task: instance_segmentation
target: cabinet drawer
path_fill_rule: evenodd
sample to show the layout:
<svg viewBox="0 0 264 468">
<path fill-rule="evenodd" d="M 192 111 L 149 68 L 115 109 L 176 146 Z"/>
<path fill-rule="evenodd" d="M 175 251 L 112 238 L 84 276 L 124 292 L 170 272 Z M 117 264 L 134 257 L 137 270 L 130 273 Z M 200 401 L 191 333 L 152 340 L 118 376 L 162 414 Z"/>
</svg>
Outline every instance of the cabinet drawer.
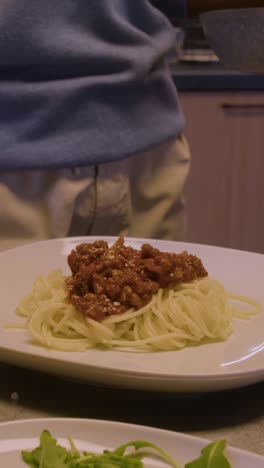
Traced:
<svg viewBox="0 0 264 468">
<path fill-rule="evenodd" d="M 191 242 L 197 242 L 254 251 L 264 253 L 263 179 L 264 169 L 264 93 L 182 93 L 180 97 L 186 120 L 186 135 L 191 148 L 192 158 L 191 172 L 186 187 L 185 194 L 187 206 L 187 240 Z"/>
</svg>

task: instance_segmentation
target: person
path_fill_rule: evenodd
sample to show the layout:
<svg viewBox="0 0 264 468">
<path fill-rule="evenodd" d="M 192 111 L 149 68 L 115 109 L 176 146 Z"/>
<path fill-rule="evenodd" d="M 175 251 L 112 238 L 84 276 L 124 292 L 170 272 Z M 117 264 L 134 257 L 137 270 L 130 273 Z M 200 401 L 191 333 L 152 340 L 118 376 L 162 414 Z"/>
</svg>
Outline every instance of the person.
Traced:
<svg viewBox="0 0 264 468">
<path fill-rule="evenodd" d="M 121 235 L 183 240 L 184 234 L 184 209 L 183 190 L 190 164 L 190 154 L 184 135 L 184 119 L 167 60 L 168 53 L 174 45 L 173 29 L 165 15 L 148 0 L 14 0 L 3 0 L 0 6 L 0 250 L 29 242 L 57 237 L 91 235 Z M 208 0 L 174 0 L 176 14 L 185 15 L 188 4 L 195 14 L 214 6 L 230 6 L 248 2 Z"/>
</svg>

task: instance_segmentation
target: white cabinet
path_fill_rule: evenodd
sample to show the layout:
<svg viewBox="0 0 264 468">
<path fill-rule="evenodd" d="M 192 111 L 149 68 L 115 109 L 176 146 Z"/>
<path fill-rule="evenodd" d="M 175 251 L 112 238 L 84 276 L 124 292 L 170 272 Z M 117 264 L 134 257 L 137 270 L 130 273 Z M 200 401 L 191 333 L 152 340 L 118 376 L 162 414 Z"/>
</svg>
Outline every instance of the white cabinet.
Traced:
<svg viewBox="0 0 264 468">
<path fill-rule="evenodd" d="M 186 134 L 191 148 L 192 156 L 192 163 L 190 176 L 186 188 L 185 195 L 187 206 L 187 241 L 196 242 L 264 253 L 264 97 L 264 93 L 245 92 L 233 93 L 221 92 L 217 93 L 213 92 L 182 92 L 180 96 L 182 107 L 186 117 Z"/>
</svg>

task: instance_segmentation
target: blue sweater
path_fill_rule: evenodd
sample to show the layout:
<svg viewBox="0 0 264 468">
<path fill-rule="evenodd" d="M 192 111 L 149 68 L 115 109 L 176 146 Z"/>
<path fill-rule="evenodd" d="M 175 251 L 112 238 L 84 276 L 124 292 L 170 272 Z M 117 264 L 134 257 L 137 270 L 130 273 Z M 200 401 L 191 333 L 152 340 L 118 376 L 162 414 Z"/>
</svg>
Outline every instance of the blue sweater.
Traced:
<svg viewBox="0 0 264 468">
<path fill-rule="evenodd" d="M 173 30 L 165 16 L 146 0 L 1 0 L 0 5 L 0 170 L 47 168 L 58 168 L 96 164 L 118 160 L 150 148 L 181 133 L 184 123 L 175 88 L 166 63 L 167 52 L 174 46 Z M 175 10 L 182 14 L 185 0 L 175 0 Z"/>
</svg>

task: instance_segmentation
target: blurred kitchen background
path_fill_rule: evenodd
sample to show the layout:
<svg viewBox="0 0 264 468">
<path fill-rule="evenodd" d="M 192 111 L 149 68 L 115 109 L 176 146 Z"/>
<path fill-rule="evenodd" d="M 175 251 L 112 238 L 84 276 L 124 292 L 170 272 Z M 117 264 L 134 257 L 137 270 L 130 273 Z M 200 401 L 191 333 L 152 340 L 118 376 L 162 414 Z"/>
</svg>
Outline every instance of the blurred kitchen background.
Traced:
<svg viewBox="0 0 264 468">
<path fill-rule="evenodd" d="M 175 28 L 175 49 L 170 57 L 171 72 L 179 94 L 186 121 L 186 134 L 191 148 L 192 158 L 192 167 L 185 193 L 188 217 L 187 228 L 187 241 L 221 246 L 264 253 L 264 79 L 264 75 L 247 74 L 226 70 L 210 48 L 199 21 L 186 18 L 180 21 L 175 15 L 174 0 L 152 0 L 153 4 L 164 12 Z"/>
</svg>

